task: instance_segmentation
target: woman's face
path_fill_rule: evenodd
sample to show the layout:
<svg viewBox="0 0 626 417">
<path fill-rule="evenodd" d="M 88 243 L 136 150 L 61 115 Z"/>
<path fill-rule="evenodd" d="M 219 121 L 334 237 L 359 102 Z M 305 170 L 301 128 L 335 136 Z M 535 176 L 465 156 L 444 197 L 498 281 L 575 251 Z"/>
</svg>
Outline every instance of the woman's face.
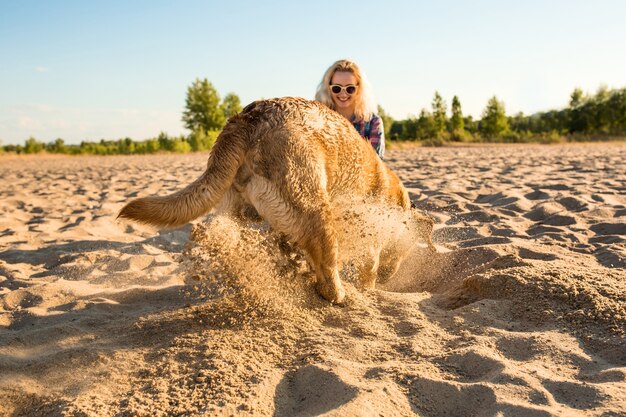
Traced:
<svg viewBox="0 0 626 417">
<path fill-rule="evenodd" d="M 357 80 L 353 73 L 345 71 L 336 71 L 331 78 L 331 96 L 337 110 L 347 110 L 351 109 L 353 110 L 356 104 L 356 96 L 358 92 Z M 346 86 L 355 86 L 356 90 L 350 95 L 346 90 Z M 332 86 L 337 85 L 343 87 L 339 93 L 334 93 Z"/>
</svg>

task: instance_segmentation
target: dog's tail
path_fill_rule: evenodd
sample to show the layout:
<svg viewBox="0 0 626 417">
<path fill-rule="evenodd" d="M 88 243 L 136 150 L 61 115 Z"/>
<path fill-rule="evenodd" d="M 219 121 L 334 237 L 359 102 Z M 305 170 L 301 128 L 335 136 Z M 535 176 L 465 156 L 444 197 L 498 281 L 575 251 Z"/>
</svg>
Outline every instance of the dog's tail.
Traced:
<svg viewBox="0 0 626 417">
<path fill-rule="evenodd" d="M 221 199 L 232 184 L 239 168 L 242 165 L 249 143 L 244 132 L 248 129 L 238 127 L 236 120 L 231 120 L 219 136 L 209 156 L 206 171 L 191 184 L 176 193 L 166 196 L 155 196 L 140 198 L 132 201 L 122 208 L 118 216 L 139 222 L 161 227 L 175 227 L 186 223 L 210 211 Z"/>
</svg>

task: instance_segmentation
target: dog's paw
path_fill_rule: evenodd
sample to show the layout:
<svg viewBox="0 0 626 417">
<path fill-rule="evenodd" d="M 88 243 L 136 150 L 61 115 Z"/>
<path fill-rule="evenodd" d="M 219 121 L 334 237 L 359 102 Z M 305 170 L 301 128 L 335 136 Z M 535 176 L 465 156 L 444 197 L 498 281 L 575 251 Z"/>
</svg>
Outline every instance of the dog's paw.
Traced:
<svg viewBox="0 0 626 417">
<path fill-rule="evenodd" d="M 319 294 L 325 299 L 331 303 L 340 305 L 344 303 L 346 294 L 345 290 L 340 282 L 335 284 L 324 282 L 318 282 L 316 285 L 316 289 Z"/>
</svg>

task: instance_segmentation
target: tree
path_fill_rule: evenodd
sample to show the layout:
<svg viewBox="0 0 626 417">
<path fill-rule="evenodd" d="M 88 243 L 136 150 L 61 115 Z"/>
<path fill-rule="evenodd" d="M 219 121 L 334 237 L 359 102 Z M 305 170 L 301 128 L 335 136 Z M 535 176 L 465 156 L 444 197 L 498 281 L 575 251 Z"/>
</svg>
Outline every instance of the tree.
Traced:
<svg viewBox="0 0 626 417">
<path fill-rule="evenodd" d="M 576 88 L 570 95 L 569 110 L 569 132 L 572 133 L 583 132 L 588 130 L 590 125 L 588 113 L 585 108 L 585 104 L 589 103 L 589 100 L 584 96 L 583 92 L 580 88 Z"/>
<path fill-rule="evenodd" d="M 416 121 L 416 138 L 421 140 L 425 139 L 429 139 L 437 137 L 439 133 L 437 129 L 438 128 L 435 119 L 433 115 L 425 109 L 422 109 L 419 116 Z"/>
<path fill-rule="evenodd" d="M 162 131 L 163 132 L 160 132 L 157 138 L 158 146 L 159 144 L 159 149 L 167 151 L 173 151 L 173 146 L 174 148 L 173 142 L 168 135 L 168 134 Z"/>
<path fill-rule="evenodd" d="M 395 120 L 391 123 L 391 127 L 389 129 L 389 139 L 393 140 L 406 139 L 402 136 L 403 130 L 404 121 L 395 121 Z"/>
<path fill-rule="evenodd" d="M 460 132 L 464 130 L 464 122 L 461 107 L 460 101 L 455 94 L 452 101 L 452 109 L 451 107 L 452 115 L 450 121 L 451 132 Z"/>
<path fill-rule="evenodd" d="M 496 96 L 494 96 L 488 100 L 487 105 L 482 114 L 482 118 L 479 125 L 479 130 L 482 135 L 487 138 L 492 138 L 501 135 L 506 132 L 509 128 L 505 110 L 504 103 L 498 100 Z"/>
<path fill-rule="evenodd" d="M 44 144 L 33 137 L 31 136 L 26 140 L 24 148 L 24 152 L 28 154 L 33 153 L 38 153 L 44 150 L 45 146 Z"/>
<path fill-rule="evenodd" d="M 144 141 L 143 149 L 143 153 L 155 153 L 159 151 L 160 149 L 160 145 L 158 139 L 154 138 L 150 139 L 148 139 Z"/>
<path fill-rule="evenodd" d="M 511 130 L 518 132 L 531 132 L 531 118 L 524 115 L 521 111 L 513 116 L 508 118 L 508 122 Z"/>
<path fill-rule="evenodd" d="M 384 131 L 385 138 L 391 139 L 390 135 L 391 129 L 391 127 L 394 121 L 392 117 L 386 113 L 382 106 L 378 105 L 378 114 L 381 119 L 383 123 Z"/>
<path fill-rule="evenodd" d="M 474 121 L 472 116 L 470 115 L 467 116 L 463 118 L 463 122 L 465 130 L 471 134 L 475 134 L 478 130 L 478 126 L 476 121 Z"/>
<path fill-rule="evenodd" d="M 217 130 L 213 130 L 206 132 L 202 130 L 196 130 L 191 133 L 188 138 L 189 143 L 192 151 L 203 151 L 210 150 L 213 146 L 216 140 L 219 133 Z"/>
<path fill-rule="evenodd" d="M 220 98 L 218 93 L 211 83 L 205 78 L 204 80 L 196 79 L 192 85 L 188 87 L 187 93 L 185 110 L 182 119 L 188 129 L 194 131 L 201 129 L 205 131 L 216 129 L 221 129 L 225 123 L 224 111 L 220 105 Z M 229 99 L 231 102 L 235 99 Z"/>
<path fill-rule="evenodd" d="M 607 101 L 607 105 L 611 111 L 611 132 L 615 134 L 622 134 L 626 133 L 626 88 L 612 91 L 609 100 Z"/>
<path fill-rule="evenodd" d="M 404 140 L 414 140 L 418 139 L 417 128 L 417 120 L 414 116 L 411 116 L 402 122 L 402 129 L 401 138 Z"/>
<path fill-rule="evenodd" d="M 131 138 L 127 137 L 126 138 L 118 140 L 117 143 L 117 148 L 115 152 L 113 153 L 122 154 L 133 154 L 135 150 L 135 144 L 132 140 Z"/>
<path fill-rule="evenodd" d="M 446 115 L 447 109 L 445 102 L 439 93 L 436 90 L 432 103 L 433 116 L 435 132 L 436 136 L 440 136 L 446 129 L 447 117 Z"/>
<path fill-rule="evenodd" d="M 584 97 L 583 92 L 580 88 L 577 88 L 571 93 L 570 98 L 570 103 L 569 101 L 570 108 L 573 108 L 578 106 L 582 104 L 583 100 Z"/>
<path fill-rule="evenodd" d="M 239 113 L 242 109 L 240 98 L 234 93 L 228 93 L 224 98 L 220 106 L 221 109 L 225 118 L 228 119 L 233 116 Z"/>
<path fill-rule="evenodd" d="M 58 137 L 55 141 L 50 143 L 46 145 L 46 150 L 51 153 L 61 153 L 59 154 L 67 153 L 67 148 L 63 139 Z"/>
<path fill-rule="evenodd" d="M 592 104 L 591 108 L 592 112 L 593 129 L 597 132 L 607 134 L 610 128 L 613 111 L 609 105 L 608 106 L 611 93 L 606 85 L 601 85 L 598 89 L 592 100 L 591 99 Z"/>
</svg>

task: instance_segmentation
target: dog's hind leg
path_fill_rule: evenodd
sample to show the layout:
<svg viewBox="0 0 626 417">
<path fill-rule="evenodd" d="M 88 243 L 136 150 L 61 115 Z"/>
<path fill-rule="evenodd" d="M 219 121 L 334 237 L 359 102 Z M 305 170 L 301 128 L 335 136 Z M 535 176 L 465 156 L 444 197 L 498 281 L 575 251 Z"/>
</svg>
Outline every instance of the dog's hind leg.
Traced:
<svg viewBox="0 0 626 417">
<path fill-rule="evenodd" d="M 317 280 L 316 287 L 320 295 L 332 303 L 342 303 L 345 297 L 345 291 L 340 280 L 338 270 L 338 243 L 330 208 L 325 192 L 320 192 L 320 198 L 313 204 L 298 203 L 296 199 L 286 200 L 273 183 L 263 177 L 254 176 L 246 187 L 246 193 L 252 204 L 261 216 L 270 224 L 272 228 L 287 235 L 291 240 L 297 243 L 307 256 L 315 271 Z"/>
<path fill-rule="evenodd" d="M 381 247 L 377 246 L 370 246 L 368 252 L 358 264 L 358 270 L 361 286 L 365 289 L 373 289 L 376 283 L 378 274 L 381 253 Z"/>
<path fill-rule="evenodd" d="M 235 189 L 235 187 L 231 187 L 224 196 L 220 202 L 215 208 L 216 213 L 227 215 L 235 220 L 243 223 L 246 222 L 259 222 L 263 220 L 252 205 L 244 200 L 240 192 Z"/>
<path fill-rule="evenodd" d="M 383 283 L 387 282 L 392 277 L 396 274 L 401 264 L 412 245 L 403 245 L 394 243 L 386 246 L 381 252 L 380 261 L 377 277 L 378 277 L 378 282 Z"/>
<path fill-rule="evenodd" d="M 327 300 L 333 303 L 342 303 L 345 297 L 345 291 L 339 277 L 338 268 L 338 244 L 335 229 L 329 211 L 325 207 L 318 211 L 310 212 L 305 214 L 305 234 L 300 236 L 298 243 L 309 256 L 317 277 L 316 288 L 319 294 Z"/>
<path fill-rule="evenodd" d="M 430 218 L 420 213 L 413 211 L 413 218 L 414 222 L 417 227 L 418 236 L 422 238 L 427 245 L 429 249 L 432 253 L 436 253 L 436 249 L 432 241 L 432 234 L 434 225 L 434 221 Z"/>
</svg>

